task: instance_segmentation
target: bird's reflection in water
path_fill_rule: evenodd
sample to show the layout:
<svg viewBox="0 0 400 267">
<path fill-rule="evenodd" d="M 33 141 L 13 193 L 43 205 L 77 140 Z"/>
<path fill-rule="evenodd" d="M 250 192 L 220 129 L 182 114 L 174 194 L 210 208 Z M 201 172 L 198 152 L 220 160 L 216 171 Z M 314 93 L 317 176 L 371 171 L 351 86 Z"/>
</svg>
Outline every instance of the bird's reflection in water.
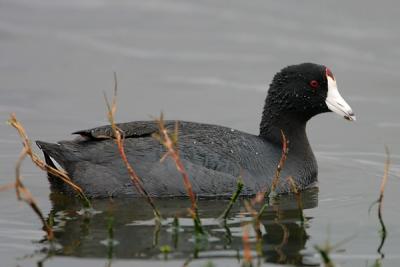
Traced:
<svg viewBox="0 0 400 267">
<path fill-rule="evenodd" d="M 219 199 L 209 200 L 199 200 L 199 213 L 208 236 L 206 240 L 197 240 L 194 236 L 194 230 L 191 219 L 187 212 L 190 202 L 186 199 L 159 199 L 156 203 L 164 219 L 160 226 L 155 223 L 153 213 L 148 204 L 142 199 L 115 199 L 93 200 L 92 205 L 98 211 L 90 214 L 81 214 L 82 207 L 79 202 L 67 196 L 53 193 L 50 197 L 53 207 L 49 215 L 53 221 L 56 239 L 62 247 L 56 250 L 57 255 L 80 257 L 103 258 L 120 258 L 163 259 L 165 255 L 161 252 L 160 248 L 170 247 L 171 251 L 167 258 L 191 258 L 196 250 L 201 251 L 197 256 L 209 258 L 235 257 L 243 248 L 241 223 L 245 220 L 250 220 L 251 216 L 243 218 L 241 204 L 243 200 L 238 200 L 231 212 L 230 216 L 226 222 L 221 222 L 218 218 L 227 206 L 228 201 Z M 308 236 L 306 231 L 310 224 L 311 217 L 303 224 L 300 219 L 300 213 L 296 199 L 294 195 L 285 195 L 278 198 L 266 209 L 261 217 L 261 261 L 279 263 L 302 264 L 303 258 L 301 251 L 305 249 Z M 316 207 L 318 202 L 318 189 L 312 189 L 302 193 L 301 201 L 304 209 L 310 209 Z M 251 239 L 252 247 L 255 251 L 256 240 L 255 236 Z"/>
</svg>

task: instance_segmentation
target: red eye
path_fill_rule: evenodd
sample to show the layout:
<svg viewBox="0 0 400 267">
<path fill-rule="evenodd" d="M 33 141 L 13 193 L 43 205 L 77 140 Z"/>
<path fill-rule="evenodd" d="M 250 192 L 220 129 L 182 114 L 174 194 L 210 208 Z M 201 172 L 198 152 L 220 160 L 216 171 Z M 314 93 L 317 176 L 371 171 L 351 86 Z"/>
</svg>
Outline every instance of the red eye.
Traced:
<svg viewBox="0 0 400 267">
<path fill-rule="evenodd" d="M 315 89 L 319 87 L 319 85 L 318 81 L 314 80 L 310 81 L 310 86 Z"/>
</svg>

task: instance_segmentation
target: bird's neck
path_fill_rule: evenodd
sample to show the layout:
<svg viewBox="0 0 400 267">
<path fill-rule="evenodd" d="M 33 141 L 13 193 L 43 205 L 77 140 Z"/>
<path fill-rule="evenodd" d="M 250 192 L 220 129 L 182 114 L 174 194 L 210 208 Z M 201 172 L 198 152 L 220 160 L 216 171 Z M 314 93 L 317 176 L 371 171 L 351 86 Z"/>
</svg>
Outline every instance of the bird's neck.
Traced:
<svg viewBox="0 0 400 267">
<path fill-rule="evenodd" d="M 292 152 L 300 152 L 305 153 L 312 152 L 309 144 L 306 132 L 306 126 L 308 119 L 300 116 L 295 112 L 286 112 L 278 108 L 274 108 L 274 105 L 270 105 L 269 101 L 267 101 L 264 108 L 262 119 L 260 126 L 260 137 L 265 139 L 280 146 L 282 145 L 282 131 L 289 143 L 289 147 Z"/>
</svg>

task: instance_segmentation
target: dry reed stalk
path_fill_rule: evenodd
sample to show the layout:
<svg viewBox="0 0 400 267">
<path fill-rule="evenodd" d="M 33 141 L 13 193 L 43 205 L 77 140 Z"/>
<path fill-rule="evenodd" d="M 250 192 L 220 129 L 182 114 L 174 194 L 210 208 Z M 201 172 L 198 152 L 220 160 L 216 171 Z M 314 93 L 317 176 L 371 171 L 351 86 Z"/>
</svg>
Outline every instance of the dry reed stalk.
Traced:
<svg viewBox="0 0 400 267">
<path fill-rule="evenodd" d="M 191 202 L 191 208 L 188 210 L 193 219 L 195 225 L 195 229 L 196 233 L 204 234 L 204 231 L 201 225 L 201 221 L 198 214 L 198 210 L 196 196 L 194 192 L 188 175 L 180 158 L 180 157 L 177 145 L 178 139 L 178 122 L 176 122 L 175 127 L 174 133 L 171 138 L 164 124 L 163 114 L 161 114 L 159 119 L 156 120 L 159 126 L 159 133 L 152 136 L 158 140 L 167 150 L 166 154 L 162 157 L 160 161 L 165 160 L 169 155 L 175 163 L 176 167 L 178 171 L 182 176 L 185 188 Z"/>
<path fill-rule="evenodd" d="M 16 186 L 16 184 L 14 183 L 11 183 L 7 184 L 0 186 L 0 192 L 9 190 L 9 189 L 17 187 Z"/>
<path fill-rule="evenodd" d="M 283 234 L 281 243 L 275 246 L 274 245 L 274 250 L 276 251 L 279 256 L 279 258 L 276 262 L 281 263 L 285 261 L 287 257 L 282 250 L 283 247 L 288 243 L 289 235 L 289 231 L 287 227 L 278 220 L 278 218 L 276 218 L 275 221 L 276 224 L 282 228 Z"/>
<path fill-rule="evenodd" d="M 31 145 L 31 141 L 30 141 L 22 124 L 17 120 L 16 115 L 12 113 L 8 122 L 10 125 L 16 129 L 22 140 L 23 146 L 24 147 L 25 155 L 29 156 L 34 164 L 42 170 L 60 179 L 74 190 L 80 197 L 84 201 L 85 205 L 90 207 L 92 205 L 88 199 L 81 188 L 73 182 L 66 172 L 59 170 L 48 165 L 42 160 L 41 160 L 39 156 L 33 152 Z"/>
<path fill-rule="evenodd" d="M 279 183 L 281 170 L 282 170 L 286 161 L 288 153 L 288 147 L 289 141 L 287 140 L 285 135 L 283 131 L 281 129 L 282 145 L 282 152 L 280 160 L 277 166 L 273 180 L 271 186 L 271 191 L 270 196 L 274 193 L 276 188 L 278 184 Z"/>
<path fill-rule="evenodd" d="M 265 189 L 258 192 L 254 198 L 249 202 L 246 201 L 244 202 L 246 210 L 252 215 L 253 219 L 253 226 L 255 231 L 257 235 L 257 252 L 260 257 L 262 255 L 262 251 L 261 247 L 262 243 L 262 235 L 260 229 L 260 220 L 261 216 L 268 205 L 268 203 L 264 203 L 258 212 L 254 209 L 254 205 L 264 202 L 268 189 Z M 271 188 L 269 196 L 271 197 L 274 193 L 280 179 L 280 174 L 283 167 L 286 161 L 288 153 L 288 144 L 289 142 L 281 129 L 282 143 L 282 150 L 281 157 L 277 166 L 274 177 L 272 181 Z M 284 235 L 282 246 L 286 243 L 283 242 L 287 241 L 288 236 Z"/>
<path fill-rule="evenodd" d="M 246 211 L 255 219 L 257 218 L 258 213 L 254 208 L 251 202 L 244 200 L 244 206 Z"/>
<path fill-rule="evenodd" d="M 243 225 L 242 223 L 242 229 L 243 235 L 242 233 L 243 251 L 243 262 L 242 266 L 252 266 L 252 259 L 250 242 L 249 237 L 249 225 L 248 223 L 244 223 Z"/>
<path fill-rule="evenodd" d="M 256 195 L 250 202 L 246 201 L 244 202 L 246 211 L 252 215 L 253 219 L 253 226 L 255 231 L 257 235 L 257 252 L 260 257 L 262 255 L 262 251 L 261 247 L 262 243 L 262 235 L 260 229 L 260 218 L 262 214 L 268 205 L 268 203 L 264 203 L 258 212 L 254 209 L 254 205 L 264 202 L 266 195 L 268 191 L 268 187 L 266 189 L 259 191 Z M 279 182 L 280 176 L 281 171 L 286 161 L 288 153 L 288 144 L 289 142 L 281 129 L 282 143 L 282 152 L 281 157 L 276 169 L 274 177 L 272 181 L 270 193 L 270 198 L 275 191 L 275 190 Z M 250 248 L 245 244 L 246 237 L 246 231 L 243 231 L 243 236 L 244 252 Z M 287 241 L 288 236 L 284 235 L 282 247 Z M 251 258 L 250 261 L 245 260 L 245 264 L 251 265 Z"/>
<path fill-rule="evenodd" d="M 254 199 L 251 201 L 244 201 L 245 210 L 249 213 L 250 213 L 253 219 L 253 227 L 256 234 L 256 248 L 257 256 L 260 257 L 261 257 L 263 253 L 262 250 L 262 236 L 261 227 L 260 229 L 261 223 L 259 213 L 254 208 Z"/>
<path fill-rule="evenodd" d="M 287 140 L 285 135 L 283 131 L 281 129 L 282 143 L 282 151 L 280 160 L 277 166 L 271 186 L 271 191 L 267 188 L 263 189 L 256 193 L 255 197 L 251 200 L 251 204 L 254 206 L 256 204 L 262 203 L 265 199 L 267 193 L 270 192 L 271 197 L 274 193 L 277 185 L 278 185 L 280 178 L 280 174 L 283 167 L 286 161 L 288 153 L 288 148 L 289 140 Z M 259 215 L 261 215 L 264 210 L 265 210 L 266 206 L 265 204 L 260 210 Z"/>
<path fill-rule="evenodd" d="M 161 114 L 160 119 L 157 120 L 159 127 L 159 136 L 155 136 L 165 147 L 167 149 L 167 153 L 162 157 L 161 161 L 165 160 L 169 156 L 174 160 L 176 167 L 178 171 L 182 176 L 185 188 L 190 199 L 192 206 L 192 211 L 197 211 L 197 203 L 195 194 L 193 191 L 191 182 L 182 162 L 181 161 L 177 147 L 178 133 L 178 122 L 176 122 L 175 127 L 174 136 L 171 138 L 168 131 L 165 127 L 163 118 L 163 114 Z"/>
<path fill-rule="evenodd" d="M 161 220 L 161 215 L 155 204 L 153 200 L 149 194 L 144 187 L 141 179 L 134 170 L 130 163 L 129 163 L 125 152 L 124 145 L 124 141 L 123 132 L 116 126 L 115 119 L 115 115 L 117 108 L 117 101 L 116 103 L 118 86 L 116 74 L 114 71 L 114 92 L 111 106 L 105 93 L 104 92 L 104 96 L 108 111 L 107 116 L 112 128 L 112 129 L 116 144 L 117 144 L 119 153 L 123 161 L 128 172 L 130 178 L 137 191 L 143 196 L 152 208 L 155 216 L 158 221 Z"/>
<path fill-rule="evenodd" d="M 15 182 L 14 186 L 16 191 L 17 200 L 26 202 L 38 216 L 43 226 L 43 230 L 46 232 L 47 238 L 50 241 L 54 239 L 54 235 L 53 231 L 51 227 L 47 222 L 42 212 L 38 206 L 36 202 L 28 188 L 24 186 L 20 172 L 20 170 L 22 163 L 28 154 L 28 148 L 24 147 L 22 150 L 15 167 Z"/>
<path fill-rule="evenodd" d="M 22 124 L 17 120 L 16 116 L 13 112 L 9 117 L 8 123 L 17 130 L 18 133 L 22 140 L 23 148 L 16 164 L 15 171 L 15 183 L 6 185 L 1 187 L 0 190 L 5 190 L 11 188 L 15 188 L 16 192 L 17 199 L 26 202 L 38 216 L 43 226 L 43 230 L 46 232 L 48 240 L 54 240 L 54 235 L 51 226 L 47 222 L 31 193 L 28 188 L 24 185 L 22 181 L 20 168 L 24 159 L 29 156 L 33 163 L 42 170 L 55 176 L 59 178 L 68 185 L 75 191 L 76 191 L 81 198 L 88 207 L 91 204 L 80 187 L 73 183 L 69 176 L 63 171 L 61 171 L 50 166 L 40 159 L 38 155 L 33 152 L 30 141 Z"/>
<path fill-rule="evenodd" d="M 272 181 L 271 188 L 270 192 L 267 187 L 266 189 L 257 192 L 256 196 L 251 200 L 251 204 L 253 205 L 264 202 L 266 195 L 269 191 L 269 197 L 271 198 L 274 195 L 277 184 L 278 185 L 280 178 L 280 174 L 283 167 L 286 161 L 288 153 L 288 148 L 289 140 L 287 140 L 285 135 L 283 131 L 281 129 L 282 143 L 282 151 L 280 160 L 277 166 L 273 180 Z M 267 207 L 269 203 L 264 203 L 262 207 L 260 209 L 258 213 L 258 219 L 259 219 L 264 211 Z"/>
</svg>

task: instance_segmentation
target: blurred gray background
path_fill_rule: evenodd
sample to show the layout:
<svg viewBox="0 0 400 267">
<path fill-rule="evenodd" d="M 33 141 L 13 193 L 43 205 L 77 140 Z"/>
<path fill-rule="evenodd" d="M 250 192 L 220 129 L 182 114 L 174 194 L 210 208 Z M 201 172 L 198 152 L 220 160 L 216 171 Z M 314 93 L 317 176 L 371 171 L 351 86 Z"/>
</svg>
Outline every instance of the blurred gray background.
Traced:
<svg viewBox="0 0 400 267">
<path fill-rule="evenodd" d="M 337 79 L 340 92 L 357 114 L 357 122 L 350 123 L 331 113 L 321 115 L 311 121 L 308 128 L 309 137 L 320 166 L 320 206 L 309 213 L 316 218 L 311 229 L 312 242 L 318 242 L 325 239 L 327 225 L 331 224 L 339 240 L 356 232 L 361 234 L 351 243 L 349 253 L 374 253 L 377 234 L 375 221 L 368 222 L 367 208 L 377 195 L 383 167 L 385 143 L 391 149 L 393 160 L 385 210 L 389 227 L 393 226 L 386 248 L 394 258 L 399 257 L 397 249 L 400 244 L 399 219 L 398 195 L 400 168 L 398 164 L 400 148 L 399 91 L 400 49 L 399 24 L 399 1 L 318 1 L 314 0 L 306 1 L 186 1 L 156 0 L 137 1 L 75 0 L 0 0 L 0 122 L 0 180 L 2 184 L 13 181 L 14 165 L 22 146 L 14 130 L 5 123 L 10 112 L 15 112 L 26 128 L 31 138 L 52 141 L 71 138 L 69 134 L 74 131 L 107 123 L 103 91 L 112 94 L 114 70 L 118 74 L 119 90 L 117 121 L 150 119 L 163 111 L 167 119 L 179 119 L 219 124 L 257 134 L 263 105 L 269 83 L 276 72 L 287 65 L 305 62 L 316 62 L 330 67 Z M 6 255 L 10 258 L 32 249 L 31 240 L 41 236 L 36 219 L 26 206 L 17 206 L 12 192 L 0 193 L 0 209 L 4 212 L 0 221 L 0 256 Z M 26 162 L 23 175 L 45 211 L 51 208 L 47 197 L 49 192 L 45 175 Z M 29 221 L 25 226 L 13 226 L 14 221 Z"/>
</svg>

